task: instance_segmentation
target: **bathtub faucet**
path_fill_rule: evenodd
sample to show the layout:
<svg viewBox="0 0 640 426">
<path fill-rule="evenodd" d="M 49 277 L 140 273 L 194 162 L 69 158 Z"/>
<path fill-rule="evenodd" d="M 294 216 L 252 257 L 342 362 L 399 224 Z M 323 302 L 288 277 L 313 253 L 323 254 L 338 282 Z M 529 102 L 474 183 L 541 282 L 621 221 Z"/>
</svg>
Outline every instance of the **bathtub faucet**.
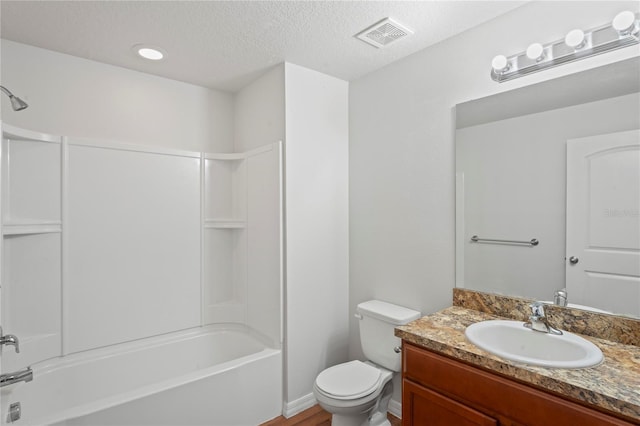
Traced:
<svg viewBox="0 0 640 426">
<path fill-rule="evenodd" d="M 20 353 L 19 346 L 19 342 L 18 338 L 14 335 L 9 334 L 5 335 L 3 334 L 2 329 L 0 326 L 0 345 L 14 346 L 16 353 Z"/>
<path fill-rule="evenodd" d="M 9 386 L 9 385 L 24 381 L 24 382 L 28 382 L 32 381 L 33 377 L 33 373 L 31 367 L 27 367 L 23 369 L 12 373 L 4 374 L 0 375 L 0 387 Z"/>
</svg>

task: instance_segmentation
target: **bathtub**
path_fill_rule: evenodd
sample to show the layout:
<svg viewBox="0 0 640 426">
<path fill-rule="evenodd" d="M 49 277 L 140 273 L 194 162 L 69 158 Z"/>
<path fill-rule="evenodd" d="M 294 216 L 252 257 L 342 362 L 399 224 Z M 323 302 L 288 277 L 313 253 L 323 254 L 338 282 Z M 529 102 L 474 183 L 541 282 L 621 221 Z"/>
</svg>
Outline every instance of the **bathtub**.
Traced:
<svg viewBox="0 0 640 426">
<path fill-rule="evenodd" d="M 200 328 L 79 353 L 33 365 L 33 382 L 15 384 L 2 389 L 2 425 L 6 421 L 9 404 L 20 401 L 22 416 L 14 425 L 94 425 L 255 425 L 280 415 L 282 404 L 282 355 L 280 349 L 270 348 L 268 342 L 241 326 L 209 326 Z"/>
</svg>

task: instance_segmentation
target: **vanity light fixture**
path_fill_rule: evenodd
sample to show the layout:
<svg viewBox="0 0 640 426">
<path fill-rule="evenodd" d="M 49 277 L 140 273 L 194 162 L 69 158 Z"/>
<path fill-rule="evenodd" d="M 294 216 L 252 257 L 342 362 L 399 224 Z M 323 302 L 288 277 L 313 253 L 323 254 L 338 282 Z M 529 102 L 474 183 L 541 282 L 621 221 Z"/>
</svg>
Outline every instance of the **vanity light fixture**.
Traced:
<svg viewBox="0 0 640 426">
<path fill-rule="evenodd" d="M 492 63 L 492 67 L 495 73 L 502 73 L 509 70 L 509 64 L 507 58 L 503 55 L 498 55 L 493 58 Z"/>
<path fill-rule="evenodd" d="M 531 73 L 628 46 L 635 45 L 640 42 L 640 20 L 637 14 L 631 11 L 623 11 L 615 16 L 611 23 L 587 31 L 580 29 L 575 29 L 566 34 L 565 38 L 548 44 L 532 43 L 525 52 L 509 56 L 499 55 L 493 58 L 492 63 L 491 78 L 499 83 L 527 75 Z"/>
<path fill-rule="evenodd" d="M 148 60 L 157 61 L 162 60 L 165 56 L 165 52 L 160 48 L 142 44 L 137 44 L 132 47 L 132 50 L 139 56 Z"/>
<path fill-rule="evenodd" d="M 540 43 L 533 43 L 528 47 L 526 51 L 526 55 L 529 59 L 534 60 L 538 62 L 544 59 L 545 55 L 544 48 Z"/>
<path fill-rule="evenodd" d="M 565 37 L 564 41 L 567 46 L 575 50 L 578 50 L 586 47 L 587 42 L 585 34 L 582 30 L 578 29 L 574 29 L 568 33 Z"/>
<path fill-rule="evenodd" d="M 635 17 L 634 13 L 630 11 L 623 11 L 614 17 L 612 23 L 612 27 L 622 36 L 634 33 L 635 31 L 636 37 L 638 32 L 638 21 Z"/>
</svg>

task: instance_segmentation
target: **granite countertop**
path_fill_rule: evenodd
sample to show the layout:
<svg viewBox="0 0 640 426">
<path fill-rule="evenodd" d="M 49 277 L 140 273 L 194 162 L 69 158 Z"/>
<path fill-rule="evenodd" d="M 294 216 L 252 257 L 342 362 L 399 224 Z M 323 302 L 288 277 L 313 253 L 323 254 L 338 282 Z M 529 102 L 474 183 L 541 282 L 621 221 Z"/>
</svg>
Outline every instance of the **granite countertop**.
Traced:
<svg viewBox="0 0 640 426">
<path fill-rule="evenodd" d="M 453 306 L 433 314 L 423 317 L 406 325 L 397 327 L 395 331 L 396 336 L 406 341 L 431 350 L 534 386 L 590 405 L 640 422 L 640 347 L 583 335 L 581 336 L 597 345 L 604 353 L 604 361 L 599 366 L 583 369 L 563 369 L 539 367 L 513 362 L 493 355 L 477 347 L 465 338 L 464 331 L 467 326 L 476 322 L 494 319 L 509 319 L 503 317 L 458 306 Z"/>
</svg>

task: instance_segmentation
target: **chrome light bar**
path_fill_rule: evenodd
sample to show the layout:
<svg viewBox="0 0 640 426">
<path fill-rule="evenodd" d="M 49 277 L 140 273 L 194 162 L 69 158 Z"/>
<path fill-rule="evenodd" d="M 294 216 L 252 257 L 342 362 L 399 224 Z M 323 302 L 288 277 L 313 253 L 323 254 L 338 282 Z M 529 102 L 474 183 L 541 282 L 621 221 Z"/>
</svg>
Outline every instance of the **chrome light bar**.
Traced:
<svg viewBox="0 0 640 426">
<path fill-rule="evenodd" d="M 491 78 L 498 82 L 502 82 L 517 78 L 535 72 L 599 54 L 639 43 L 640 29 L 640 20 L 637 15 L 629 10 L 618 14 L 610 24 L 599 27 L 586 32 L 578 29 L 570 31 L 565 38 L 545 45 L 537 43 L 530 45 L 526 52 L 506 57 L 502 55 L 496 56 L 492 62 Z"/>
</svg>

